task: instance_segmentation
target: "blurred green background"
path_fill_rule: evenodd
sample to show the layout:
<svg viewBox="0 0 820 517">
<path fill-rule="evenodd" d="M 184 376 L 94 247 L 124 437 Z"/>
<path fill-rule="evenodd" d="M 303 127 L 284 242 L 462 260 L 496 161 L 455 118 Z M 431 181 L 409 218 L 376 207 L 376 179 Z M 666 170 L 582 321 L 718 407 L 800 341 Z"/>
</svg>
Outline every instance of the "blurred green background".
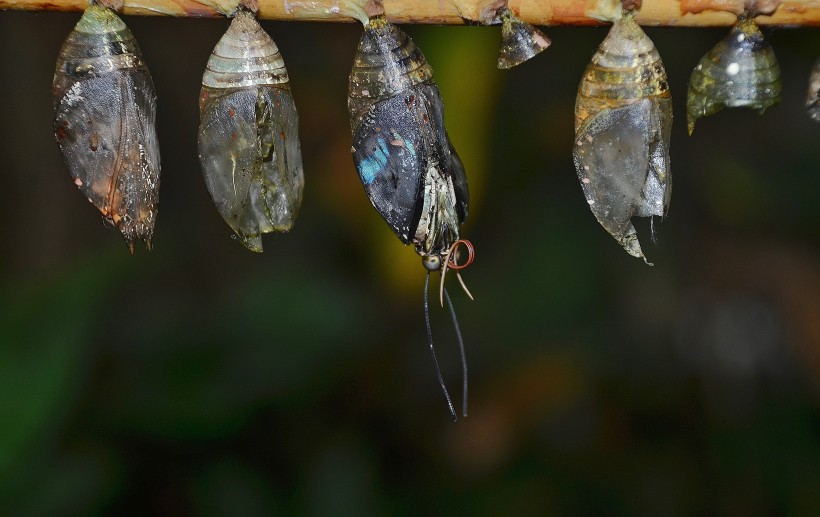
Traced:
<svg viewBox="0 0 820 517">
<path fill-rule="evenodd" d="M 478 259 L 465 275 L 476 302 L 452 288 L 471 365 L 471 415 L 451 424 L 431 367 L 422 318 L 423 269 L 412 249 L 402 246 L 369 204 L 352 165 L 346 105 L 347 77 L 361 28 L 351 24 L 262 23 L 283 50 L 300 116 L 306 180 L 303 209 L 292 233 L 266 237 L 264 255 L 251 254 L 233 239 L 208 198 L 197 160 L 198 93 L 202 70 L 227 21 L 127 17 L 156 82 L 162 163 L 161 204 L 153 251 L 129 255 L 121 238 L 78 193 L 62 163 L 51 132 L 51 83 L 57 51 L 79 14 L 0 12 L 0 506 L 4 515 L 324 515 L 435 514 L 508 515 L 621 514 L 820 515 L 820 127 L 803 112 L 809 72 L 820 51 L 820 31 L 806 28 L 768 31 L 784 74 L 784 101 L 761 117 L 749 110 L 731 110 L 700 120 L 693 138 L 685 131 L 685 93 L 691 69 L 728 29 L 648 29 L 666 64 L 676 107 L 672 146 L 674 200 L 653 247 L 645 220 L 637 228 L 654 269 L 627 255 L 595 221 L 581 193 L 571 159 L 574 98 L 579 79 L 606 28 L 548 28 L 554 46 L 533 61 L 506 73 L 495 69 L 498 28 L 406 27 L 432 63 L 445 101 L 448 130 L 467 168 L 472 196 L 471 214 L 462 234 L 476 243 Z M 448 386 L 461 392 L 457 349 L 447 314 L 433 307 L 433 330 Z"/>
</svg>

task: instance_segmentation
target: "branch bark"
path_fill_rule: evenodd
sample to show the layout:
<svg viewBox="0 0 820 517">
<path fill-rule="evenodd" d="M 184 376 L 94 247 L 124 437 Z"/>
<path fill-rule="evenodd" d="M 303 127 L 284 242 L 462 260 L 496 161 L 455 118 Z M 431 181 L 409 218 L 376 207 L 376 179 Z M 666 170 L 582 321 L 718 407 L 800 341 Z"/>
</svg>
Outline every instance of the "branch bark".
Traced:
<svg viewBox="0 0 820 517">
<path fill-rule="evenodd" d="M 658 26 L 730 26 L 737 19 L 734 13 L 743 11 L 744 0 L 646 0 L 636 18 L 641 25 Z M 498 0 L 383 0 L 387 18 L 396 23 L 425 24 L 465 24 L 481 20 L 488 5 L 495 4 Z M 259 0 L 259 17 L 263 19 L 348 22 L 355 21 L 355 7 L 365 4 L 363 0 Z M 509 0 L 510 9 L 527 22 L 538 25 L 600 25 L 603 23 L 587 15 L 594 8 L 595 0 Z M 122 12 L 127 15 L 159 15 L 181 17 L 218 17 L 232 11 L 237 6 L 237 0 L 125 0 Z M 771 16 L 758 16 L 756 21 L 762 25 L 820 26 L 820 0 L 785 0 Z M 88 4 L 87 0 L 0 0 L 0 9 L 10 9 L 36 11 L 82 11 Z"/>
</svg>

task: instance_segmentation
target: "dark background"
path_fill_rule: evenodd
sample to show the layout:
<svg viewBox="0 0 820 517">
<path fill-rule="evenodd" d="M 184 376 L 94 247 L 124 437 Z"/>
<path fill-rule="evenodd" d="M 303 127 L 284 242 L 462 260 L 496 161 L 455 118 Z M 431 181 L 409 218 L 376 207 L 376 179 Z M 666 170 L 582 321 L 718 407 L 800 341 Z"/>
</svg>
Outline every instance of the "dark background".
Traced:
<svg viewBox="0 0 820 517">
<path fill-rule="evenodd" d="M 820 128 L 803 111 L 809 72 L 820 51 L 820 31 L 806 28 L 767 30 L 784 72 L 783 102 L 761 117 L 749 110 L 730 110 L 699 121 L 694 136 L 686 136 L 684 107 L 688 76 L 698 60 L 728 29 L 648 29 L 666 64 L 676 107 L 671 149 L 675 188 L 671 210 L 653 247 L 645 220 L 637 227 L 652 268 L 627 255 L 597 223 L 583 200 L 571 159 L 574 99 L 580 77 L 606 28 L 547 28 L 554 46 L 533 61 L 506 73 L 495 69 L 498 28 L 407 27 L 433 66 L 445 100 L 448 130 L 467 168 L 472 196 L 471 214 L 462 234 L 477 246 L 477 261 L 464 275 L 477 301 L 470 302 L 451 284 L 471 363 L 471 415 L 452 424 L 430 365 L 422 318 L 423 269 L 412 249 L 402 246 L 368 203 L 352 165 L 346 105 L 347 77 L 361 28 L 352 24 L 263 23 L 283 51 L 300 115 L 306 182 L 303 208 L 292 233 L 265 237 L 265 254 L 253 255 L 236 242 L 210 202 L 196 158 L 199 83 L 208 55 L 227 25 L 226 21 L 126 17 L 149 64 L 159 95 L 158 126 L 162 157 L 162 192 L 153 252 L 129 254 L 121 238 L 78 193 L 61 161 L 51 130 L 51 83 L 57 51 L 79 14 L 0 12 L 0 507 L 6 515 L 154 514 L 159 515 L 356 515 L 441 513 L 498 514 L 817 515 L 820 511 Z M 451 392 L 461 391 L 457 349 L 447 314 L 433 306 L 434 336 Z"/>
</svg>

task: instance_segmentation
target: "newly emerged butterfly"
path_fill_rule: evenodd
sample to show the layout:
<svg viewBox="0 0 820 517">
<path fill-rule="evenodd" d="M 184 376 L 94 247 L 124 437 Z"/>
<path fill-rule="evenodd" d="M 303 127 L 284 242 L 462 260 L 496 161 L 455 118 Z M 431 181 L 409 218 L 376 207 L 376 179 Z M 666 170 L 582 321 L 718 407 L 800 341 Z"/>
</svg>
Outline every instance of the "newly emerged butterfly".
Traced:
<svg viewBox="0 0 820 517">
<path fill-rule="evenodd" d="M 53 94 L 55 115 L 54 128 L 56 139 L 74 182 L 91 203 L 99 209 L 105 221 L 119 229 L 132 252 L 135 239 L 143 239 L 150 250 L 157 211 L 160 176 L 160 158 L 155 126 L 156 96 L 153 83 L 134 37 L 120 18 L 109 8 L 92 2 L 65 41 L 59 53 L 53 84 Z"/>
<path fill-rule="evenodd" d="M 573 154 L 576 170 L 588 205 L 599 222 L 623 247 L 630 255 L 646 260 L 631 220 L 634 216 L 644 217 L 666 216 L 672 187 L 670 167 L 669 148 L 672 118 L 672 104 L 666 73 L 655 46 L 636 22 L 631 10 L 618 17 L 587 68 L 579 87 L 575 110 L 575 141 Z"/>
<path fill-rule="evenodd" d="M 726 37 L 722 40 L 703 57 L 693 71 L 691 75 L 687 99 L 687 115 L 688 131 L 691 136 L 698 118 L 714 114 L 725 108 L 746 107 L 757 110 L 762 114 L 768 108 L 780 102 L 782 89 L 780 68 L 772 48 L 750 15 L 742 15 Z"/>
<path fill-rule="evenodd" d="M 463 356 L 463 347 L 449 296 L 443 286 L 444 273 L 449 269 L 459 270 L 473 260 L 472 244 L 460 239 L 460 227 L 468 213 L 468 189 L 464 168 L 450 141 L 444 126 L 442 98 L 433 79 L 433 71 L 421 52 L 406 34 L 389 23 L 382 13 L 371 17 L 361 38 L 350 77 L 348 105 L 353 136 L 353 158 L 361 181 L 372 204 L 403 243 L 413 245 L 428 273 L 425 285 L 425 317 L 429 343 L 438 377 L 453 418 L 457 415 L 438 369 L 429 322 L 427 295 L 430 271 L 442 271 L 442 300 L 447 299 L 458 334 Z M 465 263 L 458 263 L 457 250 L 463 244 L 470 255 Z M 464 363 L 464 413 L 466 416 L 466 363 Z"/>
<path fill-rule="evenodd" d="M 300 207 L 304 183 L 302 160 L 298 135 L 298 116 L 290 90 L 288 74 L 277 46 L 255 19 L 255 11 L 241 4 L 227 31 L 216 45 L 203 76 L 200 100 L 199 157 L 208 189 L 220 214 L 248 249 L 262 252 L 262 234 L 277 231 L 283 232 L 291 229 Z"/>
</svg>

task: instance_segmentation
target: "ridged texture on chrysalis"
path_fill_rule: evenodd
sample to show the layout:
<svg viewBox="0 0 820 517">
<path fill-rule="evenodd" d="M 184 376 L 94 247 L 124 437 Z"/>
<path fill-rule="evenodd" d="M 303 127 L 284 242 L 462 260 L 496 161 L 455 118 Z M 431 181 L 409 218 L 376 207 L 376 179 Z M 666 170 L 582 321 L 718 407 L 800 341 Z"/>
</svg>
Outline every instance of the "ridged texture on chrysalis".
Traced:
<svg viewBox="0 0 820 517">
<path fill-rule="evenodd" d="M 815 64 L 810 77 L 809 85 L 809 89 L 806 102 L 807 109 L 810 116 L 814 121 L 820 122 L 820 58 L 815 63 Z"/>
<path fill-rule="evenodd" d="M 703 57 L 693 71 L 690 80 L 687 101 L 687 120 L 689 134 L 692 134 L 697 118 L 714 114 L 725 108 L 746 107 L 759 110 L 761 114 L 768 108 L 780 102 L 782 89 L 780 68 L 772 48 L 765 39 L 752 17 L 741 17 L 726 37 L 722 40 Z"/>
<path fill-rule="evenodd" d="M 414 243 L 417 252 L 423 255 L 442 255 L 459 237 L 459 229 L 468 213 L 468 190 L 464 170 L 444 128 L 442 98 L 432 78 L 432 70 L 421 52 L 405 33 L 390 24 L 384 16 L 375 16 L 364 30 L 350 77 L 348 105 L 351 117 L 354 162 L 370 201 L 404 244 Z"/>
<path fill-rule="evenodd" d="M 631 217 L 636 216 L 645 217 L 664 216 L 668 209 L 671 191 L 669 148 L 672 117 L 672 103 L 665 70 L 653 43 L 634 20 L 633 15 L 628 13 L 617 19 L 586 70 L 579 87 L 575 111 L 576 136 L 573 154 L 577 172 L 587 203 L 600 224 L 633 256 L 645 259 Z"/>
<path fill-rule="evenodd" d="M 298 117 L 290 90 L 288 74 L 278 48 L 249 11 L 240 9 L 210 56 L 203 78 L 200 100 L 199 157 L 208 189 L 220 214 L 248 249 L 262 252 L 261 234 L 291 229 L 300 207 L 304 183 L 302 160 L 298 135 Z"/>
<path fill-rule="evenodd" d="M 121 19 L 111 9 L 91 4 L 62 46 L 57 62 L 53 85 L 55 135 L 66 164 L 76 184 L 89 201 L 99 209 L 105 221 L 119 229 L 133 252 L 134 240 L 143 239 L 150 250 L 157 209 L 160 179 L 160 158 L 155 126 L 156 98 L 153 83 L 134 38 Z"/>
<path fill-rule="evenodd" d="M 507 7 L 499 12 L 502 22 L 502 40 L 500 46 L 497 66 L 501 69 L 508 69 L 523 63 L 546 49 L 551 44 L 551 40 L 541 31 L 535 27 L 521 20 L 511 12 Z"/>
</svg>

